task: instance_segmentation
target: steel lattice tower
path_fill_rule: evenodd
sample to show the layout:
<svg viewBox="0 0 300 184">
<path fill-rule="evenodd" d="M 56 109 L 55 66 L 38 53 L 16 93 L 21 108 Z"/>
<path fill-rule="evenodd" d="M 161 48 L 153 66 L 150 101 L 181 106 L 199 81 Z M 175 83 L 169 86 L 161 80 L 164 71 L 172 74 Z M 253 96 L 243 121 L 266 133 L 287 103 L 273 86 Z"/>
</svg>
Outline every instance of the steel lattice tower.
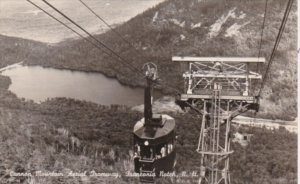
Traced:
<svg viewBox="0 0 300 184">
<path fill-rule="evenodd" d="M 183 65 L 188 63 L 188 71 L 183 74 L 185 81 L 185 93 L 181 95 L 177 102 L 182 108 L 187 109 L 192 108 L 202 115 L 201 126 L 197 151 L 200 155 L 200 173 L 199 184 L 230 184 L 229 157 L 234 152 L 230 148 L 231 137 L 230 134 L 231 120 L 238 115 L 249 110 L 253 110 L 258 111 L 259 107 L 258 97 L 253 96 L 254 91 L 251 88 L 251 80 L 256 79 L 261 79 L 261 75 L 257 73 L 250 71 L 251 64 L 259 62 L 265 62 L 265 58 L 228 58 L 194 57 L 173 57 L 172 60 L 182 62 Z"/>
</svg>

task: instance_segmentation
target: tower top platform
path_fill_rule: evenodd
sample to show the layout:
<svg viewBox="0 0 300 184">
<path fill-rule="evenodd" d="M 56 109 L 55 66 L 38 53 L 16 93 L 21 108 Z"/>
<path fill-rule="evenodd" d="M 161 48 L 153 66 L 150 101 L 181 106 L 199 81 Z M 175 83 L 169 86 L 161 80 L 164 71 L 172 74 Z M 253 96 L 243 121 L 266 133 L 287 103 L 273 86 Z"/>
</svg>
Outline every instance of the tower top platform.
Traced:
<svg viewBox="0 0 300 184">
<path fill-rule="evenodd" d="M 172 56 L 172 61 L 179 62 L 224 62 L 241 63 L 263 63 L 265 62 L 265 58 L 263 57 L 188 57 L 174 56 L 173 58 Z"/>
</svg>

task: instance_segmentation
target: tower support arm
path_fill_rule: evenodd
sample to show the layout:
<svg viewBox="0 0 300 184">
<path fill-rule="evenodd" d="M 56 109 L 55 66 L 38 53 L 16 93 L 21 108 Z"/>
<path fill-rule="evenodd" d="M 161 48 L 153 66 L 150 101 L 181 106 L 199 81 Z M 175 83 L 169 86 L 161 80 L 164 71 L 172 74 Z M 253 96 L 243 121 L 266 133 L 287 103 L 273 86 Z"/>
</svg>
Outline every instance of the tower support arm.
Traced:
<svg viewBox="0 0 300 184">
<path fill-rule="evenodd" d="M 172 61 L 185 62 L 234 62 L 239 63 L 243 62 L 250 63 L 263 63 L 265 62 L 265 58 L 263 57 L 227 57 L 188 57 L 174 56 L 173 58 L 172 56 Z"/>
<path fill-rule="evenodd" d="M 222 73 L 214 73 L 216 74 L 210 73 L 206 74 L 196 73 L 190 74 L 192 73 L 184 73 L 183 76 L 185 78 L 191 78 L 195 77 L 200 78 L 233 78 L 238 79 L 236 78 L 245 79 L 262 79 L 262 77 L 261 75 L 257 75 L 251 74 L 247 76 L 244 74 L 238 74 L 230 73 L 226 74 Z"/>
</svg>

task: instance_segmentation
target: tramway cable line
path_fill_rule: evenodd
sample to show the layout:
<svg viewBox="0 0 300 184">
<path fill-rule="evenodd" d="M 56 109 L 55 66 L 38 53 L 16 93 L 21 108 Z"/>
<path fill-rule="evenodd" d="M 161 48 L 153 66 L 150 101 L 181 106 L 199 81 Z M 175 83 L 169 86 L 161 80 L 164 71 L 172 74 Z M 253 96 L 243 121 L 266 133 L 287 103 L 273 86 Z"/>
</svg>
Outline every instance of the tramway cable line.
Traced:
<svg viewBox="0 0 300 184">
<path fill-rule="evenodd" d="M 265 0 L 265 4 L 264 15 L 261 29 L 261 33 L 260 38 L 261 36 L 259 44 L 258 55 L 257 57 L 259 58 L 261 54 L 261 50 L 262 46 L 263 37 L 265 25 L 267 14 L 268 4 L 268 0 Z M 256 68 L 256 70 L 254 71 L 258 72 L 259 67 L 259 63 L 257 63 Z M 254 86 L 256 86 L 256 83 L 254 83 Z"/>
<path fill-rule="evenodd" d="M 134 45 L 123 36 L 114 28 L 105 20 L 98 14 L 89 6 L 82 0 L 77 0 L 80 1 L 83 6 L 84 6 L 91 12 L 101 21 L 112 31 L 119 37 L 127 44 L 134 49 L 135 53 L 141 57 L 143 59 L 147 60 L 147 62 L 150 62 L 147 58 L 142 55 Z M 166 84 L 161 81 L 159 81 L 160 85 L 162 85 L 168 88 L 173 90 L 174 91 L 178 94 L 182 93 L 176 88 L 170 85 Z"/>
<path fill-rule="evenodd" d="M 262 44 L 264 32 L 265 25 L 267 13 L 268 5 L 268 0 L 266 0 L 265 3 L 264 15 L 263 20 L 261 32 L 261 36 L 260 36 L 261 38 L 259 44 L 258 54 L 258 58 L 260 57 L 261 53 Z M 257 73 L 257 70 L 256 71 Z"/>
<path fill-rule="evenodd" d="M 282 22 L 281 21 L 281 26 L 280 26 L 278 35 L 277 35 L 274 47 L 272 50 L 272 51 L 268 64 L 264 75 L 262 81 L 259 91 L 258 96 L 260 96 L 263 89 L 265 85 L 267 78 L 269 72 L 274 59 L 275 55 L 276 52 L 283 34 L 288 17 L 291 10 L 292 6 L 294 0 L 289 0 L 287 4 L 287 5 Z"/>
<path fill-rule="evenodd" d="M 40 6 L 30 0 L 25 0 L 28 2 L 35 6 L 35 7 L 39 9 L 49 16 L 53 19 L 55 20 L 73 32 L 82 38 L 86 41 L 93 45 L 93 46 L 101 51 L 107 55 L 111 57 L 113 56 L 108 52 L 104 50 L 100 46 L 96 44 L 92 41 L 86 37 L 81 34 L 77 31 L 69 26 L 65 23 L 60 20 L 54 16 L 52 15 Z M 128 63 L 124 62 L 122 63 L 125 64 L 129 67 L 129 68 L 135 72 L 136 70 L 137 69 Z M 94 39 L 92 40 L 97 40 L 98 44 L 99 42 L 99 40 L 98 40 L 92 36 L 90 37 Z M 83 31 L 86 32 L 87 34 L 87 31 Z M 71 23 L 73 24 L 72 21 Z"/>
<path fill-rule="evenodd" d="M 111 56 L 111 55 L 96 44 L 89 39 L 78 32 L 69 26 L 65 23 L 60 20 L 52 15 L 44 9 L 38 5 L 34 3 L 30 0 L 25 0 L 27 1 L 42 11 L 53 19 L 55 20 L 73 32 L 86 41 L 90 43 L 98 49 L 103 52 L 109 56 Z"/>
<path fill-rule="evenodd" d="M 270 58 L 263 80 L 259 89 L 258 96 L 260 97 L 262 91 L 266 82 L 268 74 L 269 71 L 274 58 L 275 54 L 276 51 L 283 33 L 287 19 L 291 9 L 293 2 L 293 0 L 289 0 L 287 4 L 287 7 L 280 27 L 278 35 L 276 39 L 274 47 L 271 54 Z M 266 0 L 264 17 L 262 29 L 261 36 L 260 45 L 258 54 L 258 58 L 259 58 L 261 51 L 262 41 L 264 28 L 266 17 L 268 2 L 268 0 Z M 253 113 L 254 122 L 256 122 L 256 113 Z M 257 73 L 259 64 L 257 62 L 256 71 Z"/>
<path fill-rule="evenodd" d="M 102 46 L 107 49 L 122 62 L 128 66 L 133 72 L 137 72 L 139 74 L 144 77 L 143 71 L 133 66 L 130 62 L 125 59 L 120 55 L 112 49 L 107 46 L 102 42 L 96 38 L 83 28 L 74 21 L 59 10 L 51 4 L 45 0 L 41 0 L 69 21 L 74 25 L 80 29 L 84 32 L 91 38 Z M 61 21 L 39 6 L 30 0 L 25 0 L 27 1 L 36 7 L 41 10 L 49 16 L 69 29 L 75 33 L 79 36 L 84 39 L 103 52 L 109 56 L 113 57 L 112 56 L 110 53 L 102 49 L 101 47 L 90 40 L 86 38 L 86 37 L 79 33 L 69 26 Z M 176 91 L 177 94 L 181 94 L 180 93 L 178 89 L 171 86 L 160 81 L 159 84 L 165 86 L 165 87 L 174 90 L 172 91 Z M 158 81 L 154 81 L 157 83 L 158 83 Z"/>
<path fill-rule="evenodd" d="M 55 7 L 47 1 L 45 0 L 41 0 L 54 10 L 65 18 L 73 24 L 84 32 L 95 41 L 108 50 L 122 62 L 127 64 L 130 67 L 134 69 L 136 69 L 134 70 L 142 75 L 143 75 L 141 71 L 137 68 L 134 66 L 130 64 L 130 62 L 125 59 L 117 53 L 102 42 L 98 39 L 93 36 L 92 34 L 87 31 L 82 27 L 70 18 Z M 109 56 L 111 56 L 110 53 Z"/>
<path fill-rule="evenodd" d="M 143 58 L 146 59 L 146 58 L 142 56 L 143 55 L 138 52 L 136 47 L 134 47 L 134 45 L 126 39 L 114 28 L 105 20 L 90 7 L 82 0 L 77 0 L 91 12 L 100 20 L 112 31 L 126 43 L 135 50 L 136 53 Z"/>
<path fill-rule="evenodd" d="M 257 57 L 259 58 L 261 54 L 262 43 L 263 39 L 264 32 L 266 19 L 267 15 L 268 4 L 268 0 L 265 0 L 264 14 L 261 30 L 260 40 L 259 44 L 258 55 Z M 254 112 L 252 113 L 252 117 L 254 121 L 255 124 L 256 121 L 256 114 L 258 113 Z M 258 73 L 259 65 L 259 63 L 257 63 L 256 66 L 256 73 Z M 258 81 L 255 81 L 253 85 L 256 86 Z"/>
</svg>

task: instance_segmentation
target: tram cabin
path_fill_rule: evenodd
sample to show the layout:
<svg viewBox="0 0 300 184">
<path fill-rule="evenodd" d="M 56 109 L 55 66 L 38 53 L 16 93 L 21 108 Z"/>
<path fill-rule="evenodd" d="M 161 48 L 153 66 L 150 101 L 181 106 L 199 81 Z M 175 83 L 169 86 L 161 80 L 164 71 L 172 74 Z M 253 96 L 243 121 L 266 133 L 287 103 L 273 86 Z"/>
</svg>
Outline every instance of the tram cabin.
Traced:
<svg viewBox="0 0 300 184">
<path fill-rule="evenodd" d="M 134 160 L 135 168 L 135 172 L 140 173 L 154 173 L 157 177 L 160 175 L 161 171 L 165 173 L 173 171 L 175 164 L 176 153 L 175 148 L 175 119 L 165 114 L 162 115 L 153 115 L 153 118 L 151 120 L 151 124 L 146 126 L 145 123 L 145 118 L 144 118 L 137 122 L 134 128 L 133 135 L 134 133 L 134 153 L 135 155 Z"/>
</svg>

